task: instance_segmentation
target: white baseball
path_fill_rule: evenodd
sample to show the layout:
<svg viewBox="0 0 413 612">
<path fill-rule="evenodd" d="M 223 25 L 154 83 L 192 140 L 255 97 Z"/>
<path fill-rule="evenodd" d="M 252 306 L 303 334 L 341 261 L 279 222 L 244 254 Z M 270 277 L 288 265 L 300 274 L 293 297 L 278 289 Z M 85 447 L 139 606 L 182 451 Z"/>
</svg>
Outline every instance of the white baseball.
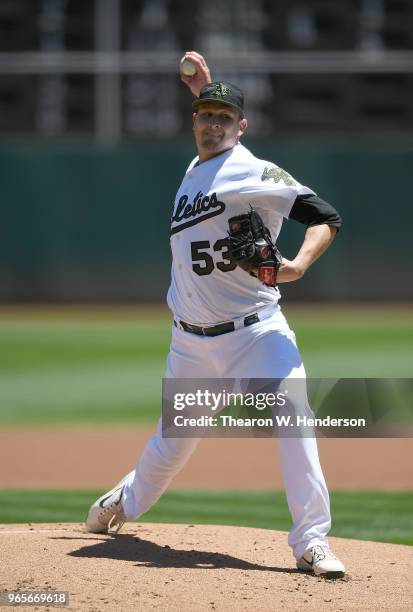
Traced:
<svg viewBox="0 0 413 612">
<path fill-rule="evenodd" d="M 183 75 L 188 76 L 192 76 L 196 74 L 197 69 L 195 65 L 190 59 L 182 58 L 180 62 L 180 71 Z"/>
</svg>

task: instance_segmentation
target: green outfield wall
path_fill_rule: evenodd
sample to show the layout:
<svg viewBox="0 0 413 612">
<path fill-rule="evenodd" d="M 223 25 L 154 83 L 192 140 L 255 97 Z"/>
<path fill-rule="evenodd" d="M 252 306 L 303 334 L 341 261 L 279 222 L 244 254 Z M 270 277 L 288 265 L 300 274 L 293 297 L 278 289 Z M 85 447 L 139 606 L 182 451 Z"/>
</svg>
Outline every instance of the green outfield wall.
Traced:
<svg viewBox="0 0 413 612">
<path fill-rule="evenodd" d="M 188 163 L 195 153 L 191 141 L 157 143 L 126 144 L 106 149 L 90 144 L 39 145 L 17 143 L 0 145 L 1 225 L 0 258 L 0 300 L 4 302 L 67 301 L 156 301 L 165 299 L 170 271 L 169 224 L 174 196 Z M 273 161 L 286 169 L 301 182 L 310 186 L 322 197 L 337 207 L 344 219 L 343 228 L 327 256 L 318 262 L 300 282 L 283 288 L 284 295 L 292 300 L 411 300 L 413 296 L 411 277 L 413 143 L 311 143 L 254 141 L 245 139 L 245 143 L 259 156 Z M 286 222 L 279 243 L 285 256 L 292 258 L 303 235 L 303 227 L 294 222 Z"/>
</svg>

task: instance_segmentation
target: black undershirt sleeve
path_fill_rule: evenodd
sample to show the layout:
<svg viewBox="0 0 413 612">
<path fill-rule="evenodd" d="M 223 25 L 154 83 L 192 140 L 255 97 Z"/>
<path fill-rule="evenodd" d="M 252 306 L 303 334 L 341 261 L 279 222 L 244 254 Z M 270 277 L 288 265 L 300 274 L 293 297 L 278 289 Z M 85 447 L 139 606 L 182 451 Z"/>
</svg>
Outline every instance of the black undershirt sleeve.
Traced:
<svg viewBox="0 0 413 612">
<path fill-rule="evenodd" d="M 315 195 L 299 195 L 296 199 L 290 212 L 289 218 L 304 224 L 308 227 L 317 225 L 326 224 L 334 226 L 338 232 L 342 224 L 342 220 L 339 214 L 334 207 L 317 196 Z"/>
</svg>

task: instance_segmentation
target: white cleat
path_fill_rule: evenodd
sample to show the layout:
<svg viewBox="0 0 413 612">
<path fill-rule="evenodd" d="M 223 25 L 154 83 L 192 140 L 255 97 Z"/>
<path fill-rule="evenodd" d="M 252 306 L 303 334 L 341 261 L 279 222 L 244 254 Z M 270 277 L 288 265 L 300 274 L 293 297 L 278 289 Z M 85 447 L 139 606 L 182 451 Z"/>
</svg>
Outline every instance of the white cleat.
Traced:
<svg viewBox="0 0 413 612">
<path fill-rule="evenodd" d="M 123 510 L 122 503 L 122 499 L 125 483 L 129 476 L 128 474 L 112 489 L 96 500 L 90 508 L 85 522 L 86 530 L 93 533 L 107 533 L 112 529 L 112 533 L 118 533 L 126 520 Z"/>
<path fill-rule="evenodd" d="M 319 576 L 323 576 L 329 578 L 335 578 L 344 577 L 346 569 L 339 559 L 337 559 L 328 546 L 316 545 L 305 552 L 303 556 L 297 561 L 297 568 L 301 570 L 310 571 Z"/>
</svg>

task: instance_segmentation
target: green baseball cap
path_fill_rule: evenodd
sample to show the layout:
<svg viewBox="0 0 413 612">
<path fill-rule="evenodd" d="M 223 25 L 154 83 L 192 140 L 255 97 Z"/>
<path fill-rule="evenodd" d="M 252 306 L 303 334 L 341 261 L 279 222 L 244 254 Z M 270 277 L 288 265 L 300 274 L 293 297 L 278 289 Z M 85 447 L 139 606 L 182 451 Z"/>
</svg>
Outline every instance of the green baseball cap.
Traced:
<svg viewBox="0 0 413 612">
<path fill-rule="evenodd" d="M 209 102 L 218 102 L 232 107 L 237 109 L 243 118 L 244 112 L 244 96 L 241 90 L 236 86 L 226 82 L 221 82 L 217 81 L 217 82 L 208 83 L 201 88 L 199 97 L 192 104 L 193 108 L 197 109 L 202 103 Z"/>
</svg>

